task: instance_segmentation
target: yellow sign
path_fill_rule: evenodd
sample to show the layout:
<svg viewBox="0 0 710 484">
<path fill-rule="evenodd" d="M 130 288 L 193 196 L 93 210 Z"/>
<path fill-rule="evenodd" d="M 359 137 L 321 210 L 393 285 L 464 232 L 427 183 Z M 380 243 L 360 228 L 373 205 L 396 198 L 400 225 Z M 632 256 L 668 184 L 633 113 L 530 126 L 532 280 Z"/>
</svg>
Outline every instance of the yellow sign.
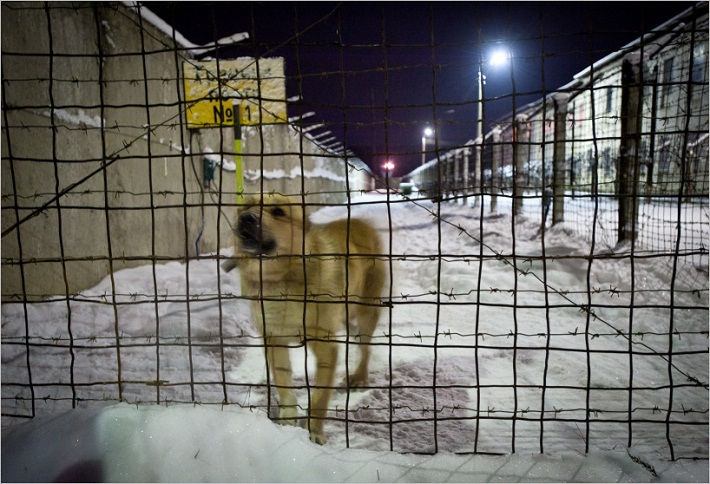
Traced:
<svg viewBox="0 0 710 484">
<path fill-rule="evenodd" d="M 234 125 L 235 105 L 241 125 L 283 123 L 287 122 L 284 65 L 283 58 L 267 58 L 256 60 L 252 58 L 240 58 L 233 60 L 220 60 L 217 74 L 217 61 L 184 61 L 183 72 L 187 106 L 186 115 L 189 128 Z"/>
<path fill-rule="evenodd" d="M 210 100 L 200 101 L 193 104 L 188 104 L 187 117 L 189 127 L 221 126 L 222 125 L 234 125 L 234 112 L 232 99 L 225 99 L 221 101 L 214 101 Z"/>
</svg>

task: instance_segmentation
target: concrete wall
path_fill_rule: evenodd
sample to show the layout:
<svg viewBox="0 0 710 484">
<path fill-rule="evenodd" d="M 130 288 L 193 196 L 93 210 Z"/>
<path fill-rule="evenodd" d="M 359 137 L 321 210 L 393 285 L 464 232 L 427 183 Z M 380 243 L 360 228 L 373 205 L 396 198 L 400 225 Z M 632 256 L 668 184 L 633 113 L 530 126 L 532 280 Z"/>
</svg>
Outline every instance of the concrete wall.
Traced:
<svg viewBox="0 0 710 484">
<path fill-rule="evenodd" d="M 706 14 L 696 20 L 694 36 L 692 32 L 692 22 L 688 20 L 683 31 L 648 60 L 642 108 L 642 150 L 641 181 L 650 185 L 646 188 L 653 194 L 678 194 L 681 177 L 681 165 L 686 164 L 684 187 L 686 193 L 707 194 L 708 190 L 708 36 L 708 18 Z M 689 95 L 691 110 L 687 110 Z M 684 136 L 687 124 L 688 136 Z M 694 69 L 691 73 L 691 60 Z M 684 140 L 687 144 L 684 150 Z"/>
<path fill-rule="evenodd" d="M 570 133 L 575 133 L 568 138 L 575 141 L 567 146 L 568 158 L 577 160 L 574 181 L 575 188 L 581 191 L 591 191 L 592 183 L 592 168 L 596 159 L 598 159 L 597 188 L 599 192 L 614 193 L 617 176 L 617 163 L 619 156 L 619 144 L 621 137 L 621 95 L 622 89 L 621 68 L 622 62 L 619 60 L 595 75 L 593 86 L 587 88 L 572 96 L 567 109 L 571 116 L 571 123 L 567 128 Z M 592 97 L 594 101 L 594 108 L 592 111 Z"/>
<path fill-rule="evenodd" d="M 263 178 L 263 192 L 275 191 L 287 195 L 292 195 L 300 198 L 302 191 L 306 196 L 306 202 L 327 202 L 340 203 L 345 200 L 346 170 L 348 166 L 346 158 L 322 149 L 302 135 L 293 126 L 283 124 L 244 128 L 242 137 L 243 141 L 245 192 L 250 193 L 260 193 Z M 361 172 L 351 167 L 347 175 L 350 190 L 361 190 L 363 184 Z M 303 173 L 303 187 L 301 177 Z"/>
<path fill-rule="evenodd" d="M 181 64 L 191 56 L 184 50 L 175 51 L 172 38 L 123 4 L 50 3 L 48 14 L 43 3 L 2 3 L 2 65 L 4 88 L 2 159 L 2 231 L 17 225 L 17 220 L 33 215 L 2 237 L 2 293 L 4 302 L 21 299 L 23 274 L 27 297 L 33 300 L 47 295 L 73 293 L 92 286 L 113 270 L 169 259 L 181 259 L 211 252 L 232 242 L 227 218 L 235 217 L 235 172 L 217 170 L 210 189 L 202 189 L 203 153 L 223 151 L 229 161 L 233 152 L 233 130 L 216 128 L 190 132 L 183 127 Z M 262 157 L 254 127 L 244 131 L 248 190 L 258 190 L 260 161 L 265 161 L 265 189 L 300 194 L 300 159 L 306 171 L 306 188 L 316 201 L 345 201 L 345 164 L 342 159 L 325 157 L 326 153 L 289 125 L 276 125 L 263 127 L 265 149 Z"/>
<path fill-rule="evenodd" d="M 138 17 L 124 6 L 80 4 L 74 9 L 52 4 L 48 16 L 40 4 L 4 4 L 2 14 L 3 71 L 6 82 L 5 97 L 7 104 L 2 156 L 2 230 L 15 223 L 14 199 L 17 195 L 20 218 L 40 210 L 45 203 L 52 203 L 18 229 L 2 237 L 3 264 L 2 269 L 3 297 L 22 293 L 19 258 L 21 244 L 26 290 L 30 298 L 65 293 L 65 281 L 70 293 L 92 286 L 110 272 L 109 252 L 114 270 L 150 262 L 154 250 L 156 258 L 182 258 L 195 255 L 194 243 L 202 227 L 200 183 L 193 171 L 193 162 L 201 175 L 200 162 L 189 155 L 192 138 L 180 125 L 178 94 L 181 86 L 174 52 L 167 50 L 173 43 L 162 33 L 144 21 L 141 30 Z M 215 250 L 217 241 L 217 209 L 206 210 L 201 251 Z M 85 179 L 58 200 L 56 194 Z M 10 55 L 6 52 L 37 53 L 41 56 Z M 220 233 L 224 241 L 228 226 Z"/>
</svg>

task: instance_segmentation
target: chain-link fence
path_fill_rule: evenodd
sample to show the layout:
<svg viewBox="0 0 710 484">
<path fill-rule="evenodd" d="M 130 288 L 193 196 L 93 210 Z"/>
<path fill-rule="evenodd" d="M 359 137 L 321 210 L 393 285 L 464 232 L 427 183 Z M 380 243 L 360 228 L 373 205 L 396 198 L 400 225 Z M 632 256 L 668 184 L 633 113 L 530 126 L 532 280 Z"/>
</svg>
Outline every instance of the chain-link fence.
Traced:
<svg viewBox="0 0 710 484">
<path fill-rule="evenodd" d="M 550 452 L 631 445 L 680 457 L 707 458 L 708 400 L 708 5 L 697 4 L 659 26 L 634 26 L 637 38 L 610 54 L 587 44 L 585 67 L 559 86 L 544 81 L 563 56 L 550 47 L 557 33 L 511 35 L 511 45 L 532 45 L 523 56 L 510 48 L 501 68 L 507 88 L 494 88 L 490 47 L 480 20 L 472 22 L 469 43 L 437 39 L 437 5 L 424 5 L 423 41 L 404 42 L 391 15 L 376 16 L 375 39 L 347 26 L 353 5 L 328 6 L 312 19 L 306 6 L 292 5 L 293 28 L 278 41 L 262 41 L 258 21 L 269 15 L 268 7 L 245 3 L 249 33 L 220 37 L 214 7 L 206 17 L 214 28 L 209 42 L 197 46 L 143 5 L 3 2 L 2 9 L 2 426 L 47 413 L 110 402 L 235 405 L 272 411 L 280 401 L 264 355 L 265 344 L 237 272 L 226 272 L 221 264 L 246 257 L 232 251 L 238 211 L 248 195 L 282 193 L 316 223 L 363 218 L 380 235 L 382 251 L 371 256 L 388 268 L 381 297 L 369 304 L 379 308 L 379 323 L 369 344 L 346 325 L 325 339 L 340 350 L 335 382 L 315 382 L 314 338 L 305 330 L 290 348 L 297 419 L 306 422 L 313 392 L 324 387 L 335 390 L 323 418 L 330 444 L 415 452 Z M 301 293 L 258 294 L 257 301 L 298 301 L 304 309 L 332 303 L 354 311 L 353 294 L 312 294 L 306 280 Z M 354 368 L 362 345 L 372 347 L 368 383 L 354 387 L 339 379 Z M 261 260 L 298 260 L 305 275 L 308 262 L 325 257 L 303 251 Z M 451 71 L 468 85 L 455 100 L 445 76 Z M 411 167 L 398 177 L 380 164 L 393 159 Z M 430 93 L 417 102 L 405 101 L 406 86 Z M 591 43 L 592 33 L 582 26 L 572 35 Z M 349 245 L 345 253 L 326 254 L 337 260 L 354 259 Z M 402 129 L 417 132 L 410 143 L 402 141 Z M 526 83 L 531 76 L 541 80 L 531 91 Z M 309 84 L 322 98 L 305 95 Z M 330 37 L 315 36 L 324 25 Z"/>
</svg>

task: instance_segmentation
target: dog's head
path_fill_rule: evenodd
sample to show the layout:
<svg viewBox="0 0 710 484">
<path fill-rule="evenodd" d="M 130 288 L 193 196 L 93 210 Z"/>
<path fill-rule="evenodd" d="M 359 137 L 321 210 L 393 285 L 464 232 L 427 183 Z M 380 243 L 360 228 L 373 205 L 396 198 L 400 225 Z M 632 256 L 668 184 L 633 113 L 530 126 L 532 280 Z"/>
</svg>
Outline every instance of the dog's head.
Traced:
<svg viewBox="0 0 710 484">
<path fill-rule="evenodd" d="M 235 233 L 237 252 L 245 254 L 256 255 L 296 254 L 301 252 L 302 247 L 304 222 L 303 217 L 303 210 L 299 200 L 276 194 L 265 194 L 261 196 L 250 196 L 245 198 L 244 205 L 239 211 Z"/>
</svg>

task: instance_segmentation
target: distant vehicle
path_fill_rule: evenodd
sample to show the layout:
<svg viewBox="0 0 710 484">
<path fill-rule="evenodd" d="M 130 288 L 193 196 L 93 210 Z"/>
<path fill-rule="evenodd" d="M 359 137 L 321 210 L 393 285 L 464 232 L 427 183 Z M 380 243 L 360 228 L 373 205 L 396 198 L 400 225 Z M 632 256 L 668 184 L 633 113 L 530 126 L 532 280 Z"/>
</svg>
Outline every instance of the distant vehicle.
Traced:
<svg viewBox="0 0 710 484">
<path fill-rule="evenodd" d="M 408 182 L 403 182 L 399 184 L 400 193 L 403 195 L 409 195 L 413 193 L 414 192 L 418 192 L 418 189 L 414 183 Z"/>
</svg>

